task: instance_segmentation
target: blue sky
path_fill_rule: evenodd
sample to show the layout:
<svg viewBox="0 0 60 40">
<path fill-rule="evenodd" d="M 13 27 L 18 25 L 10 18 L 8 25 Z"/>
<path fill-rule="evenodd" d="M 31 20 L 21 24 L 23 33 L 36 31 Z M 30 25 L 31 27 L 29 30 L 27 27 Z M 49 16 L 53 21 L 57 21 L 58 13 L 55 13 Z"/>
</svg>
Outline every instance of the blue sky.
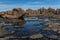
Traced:
<svg viewBox="0 0 60 40">
<path fill-rule="evenodd" d="M 0 0 L 0 11 L 5 11 L 10 10 L 14 8 L 20 8 L 25 9 L 25 10 L 29 8 L 34 9 L 38 9 L 42 7 L 49 8 L 47 7 L 56 8 L 60 8 L 60 0 Z"/>
</svg>

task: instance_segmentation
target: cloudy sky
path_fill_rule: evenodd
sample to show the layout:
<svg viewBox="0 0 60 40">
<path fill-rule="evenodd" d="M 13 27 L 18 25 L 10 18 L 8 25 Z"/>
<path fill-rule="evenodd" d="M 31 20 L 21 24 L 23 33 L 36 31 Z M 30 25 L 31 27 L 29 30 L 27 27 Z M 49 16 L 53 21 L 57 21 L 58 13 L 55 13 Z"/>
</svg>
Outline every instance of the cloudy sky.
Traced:
<svg viewBox="0 0 60 40">
<path fill-rule="evenodd" d="M 20 8 L 25 9 L 25 10 L 29 8 L 33 9 L 37 9 L 42 7 L 49 8 L 47 7 L 56 8 L 60 8 L 60 0 L 0 0 L 0 11 L 5 11 L 10 10 L 14 8 Z"/>
</svg>

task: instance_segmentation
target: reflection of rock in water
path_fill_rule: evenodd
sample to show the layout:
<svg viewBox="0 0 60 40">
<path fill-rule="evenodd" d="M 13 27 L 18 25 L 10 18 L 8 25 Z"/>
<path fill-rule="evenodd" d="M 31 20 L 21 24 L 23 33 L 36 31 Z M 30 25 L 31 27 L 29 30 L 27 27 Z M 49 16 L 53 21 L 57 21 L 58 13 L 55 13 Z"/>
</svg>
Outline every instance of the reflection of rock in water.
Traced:
<svg viewBox="0 0 60 40">
<path fill-rule="evenodd" d="M 14 19 L 13 21 L 11 20 L 10 21 L 12 21 L 12 22 L 14 21 L 13 25 L 14 24 L 14 25 L 16 28 L 13 27 L 11 26 L 9 29 L 11 28 L 11 29 L 14 29 L 13 31 L 14 31 L 14 34 L 13 35 L 8 36 L 8 40 L 20 40 L 20 39 L 15 39 L 12 36 L 13 36 L 17 38 L 18 37 L 22 38 L 21 40 L 23 40 L 23 38 L 28 38 L 27 40 L 29 40 L 31 37 L 32 39 L 39 40 L 41 39 L 41 40 L 53 40 L 53 39 L 57 39 L 57 40 L 60 39 L 60 34 L 58 35 L 59 32 L 60 31 L 60 27 L 59 26 L 60 24 L 57 23 L 47 23 L 47 24 L 45 24 L 45 25 L 43 23 L 42 24 L 38 21 L 37 23 L 36 21 L 28 21 L 28 22 L 26 22 L 26 24 L 24 25 L 25 21 L 22 20 L 16 21 Z M 48 27 L 44 27 L 40 25 L 44 25 L 44 26 L 47 25 Z M 55 30 L 59 30 L 58 33 L 56 31 L 53 30 L 54 28 Z M 9 39 L 10 38 L 12 37 L 12 39 Z M 20 27 L 23 27 L 23 28 L 20 28 Z M 3 32 L 1 32 L 4 35 Z M 42 27 L 44 28 L 42 29 Z M 24 28 L 23 25 L 24 25 Z M 28 37 L 25 37 L 28 36 Z M 55 26 L 55 25 L 57 25 Z M 8 33 L 6 32 L 6 33 Z M 35 33 L 37 33 L 35 34 Z M 30 35 L 30 34 L 32 34 Z M 9 22 L 10 23 L 10 22 Z M 8 26 L 9 27 L 9 26 Z M 11 27 L 12 27 L 12 28 Z M 18 28 L 17 27 L 18 27 Z M 17 28 L 17 29 L 16 29 Z M 41 30 L 40 29 L 41 29 Z M 5 37 L 6 38 L 6 37 Z M 26 39 L 25 40 L 26 40 Z"/>
<path fill-rule="evenodd" d="M 22 27 L 25 23 L 25 21 L 21 20 L 18 22 L 14 23 L 14 26 L 17 27 Z"/>
</svg>

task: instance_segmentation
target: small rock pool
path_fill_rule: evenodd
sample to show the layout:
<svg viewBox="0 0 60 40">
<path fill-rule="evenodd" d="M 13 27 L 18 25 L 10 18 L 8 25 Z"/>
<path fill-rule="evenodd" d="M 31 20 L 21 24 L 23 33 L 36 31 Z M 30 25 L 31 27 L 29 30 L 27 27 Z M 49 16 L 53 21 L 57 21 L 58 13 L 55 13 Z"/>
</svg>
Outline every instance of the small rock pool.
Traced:
<svg viewBox="0 0 60 40">
<path fill-rule="evenodd" d="M 31 19 L 27 18 L 25 19 L 26 23 L 24 24 L 22 28 L 13 28 L 15 27 L 10 25 L 5 27 L 7 28 L 5 29 L 15 31 L 14 34 L 14 35 L 19 36 L 28 36 L 39 33 L 45 34 L 43 33 L 48 34 L 48 33 L 49 32 L 49 34 L 51 34 L 53 33 L 48 31 L 43 32 L 42 33 L 42 29 L 46 28 L 46 26 L 42 23 L 44 22 L 41 22 L 37 17 L 35 21 L 35 17 L 34 16 L 34 21 L 31 21 L 33 19 L 29 18 Z M 44 21 L 48 21 L 50 20 L 46 20 Z M 29 21 L 27 21 L 28 19 Z"/>
</svg>

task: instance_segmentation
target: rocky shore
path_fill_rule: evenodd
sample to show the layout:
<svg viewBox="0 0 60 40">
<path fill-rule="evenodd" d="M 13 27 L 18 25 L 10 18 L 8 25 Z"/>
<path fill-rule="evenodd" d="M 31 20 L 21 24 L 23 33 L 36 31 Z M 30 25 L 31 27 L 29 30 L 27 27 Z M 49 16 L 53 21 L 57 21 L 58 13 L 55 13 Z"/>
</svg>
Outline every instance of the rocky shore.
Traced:
<svg viewBox="0 0 60 40">
<path fill-rule="evenodd" d="M 55 9 L 57 10 L 50 8 L 47 9 L 43 8 L 36 10 L 29 9 L 25 11 L 23 9 L 19 8 L 15 8 L 12 10 L 4 12 L 0 12 L 0 40 L 33 40 L 31 39 L 38 40 L 60 40 L 60 9 Z M 44 23 L 40 25 L 44 25 L 47 27 L 40 30 L 42 31 L 39 31 L 39 33 L 28 36 L 24 36 L 20 37 L 15 36 L 15 34 L 16 36 L 15 31 L 12 31 L 8 29 L 9 30 L 5 30 L 5 27 L 9 25 L 13 25 L 15 29 L 16 28 L 19 29 L 17 28 L 22 28 L 24 30 L 23 28 L 23 25 L 27 22 L 23 19 L 26 17 L 38 17 L 40 19 L 49 19 L 49 21 L 47 22 L 42 22 Z M 41 24 L 36 24 L 31 27 L 36 26 L 37 26 Z M 39 20 L 39 22 L 40 22 L 40 21 Z M 29 25 L 29 24 L 28 23 L 28 25 Z M 25 30 L 26 30 L 26 29 L 25 28 Z M 34 30 L 33 29 L 33 31 L 34 31 Z M 26 31 L 23 31 L 24 32 Z M 27 33 L 26 32 L 26 34 L 27 34 Z M 22 31 L 21 31 L 21 32 L 22 32 Z"/>
<path fill-rule="evenodd" d="M 22 20 L 23 17 L 27 17 L 36 16 L 42 18 L 60 18 L 60 9 L 55 9 L 51 8 L 45 9 L 47 8 L 41 8 L 36 10 L 28 9 L 26 11 L 20 8 L 15 8 L 11 10 L 10 10 L 3 12 L 5 11 L 0 12 L 0 17 L 7 18 L 18 18 L 16 19 L 21 18 Z"/>
</svg>

